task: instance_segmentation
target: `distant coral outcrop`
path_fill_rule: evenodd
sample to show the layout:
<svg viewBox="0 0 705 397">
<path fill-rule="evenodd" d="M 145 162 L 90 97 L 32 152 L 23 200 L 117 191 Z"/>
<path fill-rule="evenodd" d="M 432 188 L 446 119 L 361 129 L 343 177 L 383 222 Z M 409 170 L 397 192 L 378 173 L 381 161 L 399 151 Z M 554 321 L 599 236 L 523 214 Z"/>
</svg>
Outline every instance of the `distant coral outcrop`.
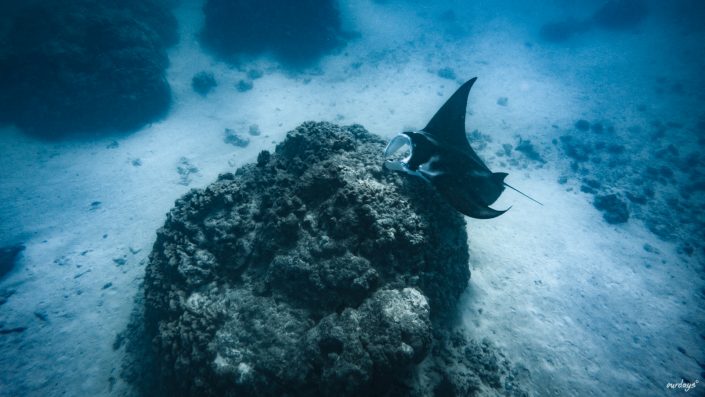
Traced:
<svg viewBox="0 0 705 397">
<path fill-rule="evenodd" d="M 303 0 L 294 2 L 283 0 L 248 1 L 244 0 L 207 0 L 204 6 L 205 22 L 201 35 L 203 45 L 225 59 L 232 59 L 243 54 L 257 55 L 270 53 L 287 65 L 297 67 L 310 64 L 344 44 L 347 35 L 342 31 L 342 23 L 337 3 L 330 0 Z"/>
<path fill-rule="evenodd" d="M 80 0 L 50 1 L 30 1 L 8 8 L 0 33 L 0 121 L 17 125 L 21 129 L 37 136 L 57 138 L 70 134 L 87 134 L 134 130 L 161 117 L 168 111 L 171 101 L 171 91 L 165 77 L 165 70 L 169 63 L 165 48 L 177 41 L 176 21 L 170 10 L 159 0 L 96 1 Z"/>
</svg>

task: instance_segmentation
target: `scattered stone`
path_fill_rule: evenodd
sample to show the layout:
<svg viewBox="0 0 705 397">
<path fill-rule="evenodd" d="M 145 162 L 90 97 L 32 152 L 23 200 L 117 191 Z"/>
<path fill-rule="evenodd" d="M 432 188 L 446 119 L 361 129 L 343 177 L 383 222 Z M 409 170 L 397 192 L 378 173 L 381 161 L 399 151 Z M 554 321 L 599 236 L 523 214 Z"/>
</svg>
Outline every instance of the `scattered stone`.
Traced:
<svg viewBox="0 0 705 397">
<path fill-rule="evenodd" d="M 644 205 L 647 203 L 647 199 L 646 195 L 642 194 L 637 194 L 630 192 L 626 192 L 625 194 L 627 198 L 628 199 L 635 204 Z"/>
<path fill-rule="evenodd" d="M 674 225 L 669 221 L 665 219 L 657 217 L 646 218 L 645 222 L 648 229 L 657 236 L 662 239 L 666 241 L 672 241 L 674 238 Z"/>
<path fill-rule="evenodd" d="M 593 179 L 585 179 L 584 181 L 586 185 L 587 185 L 594 189 L 598 189 L 601 188 L 602 185 L 600 181 Z"/>
<path fill-rule="evenodd" d="M 21 326 L 20 327 L 8 328 L 4 328 L 0 327 L 0 335 L 4 335 L 14 333 L 20 333 L 24 332 L 27 328 L 28 327 Z"/>
<path fill-rule="evenodd" d="M 505 106 L 505 108 L 508 104 L 508 98 L 506 97 L 501 97 L 497 99 L 497 105 L 501 106 Z"/>
<path fill-rule="evenodd" d="M 107 282 L 109 283 L 104 284 L 102 288 L 100 288 L 104 290 L 109 288 L 112 287 L 113 283 L 111 282 Z"/>
<path fill-rule="evenodd" d="M 438 76 L 444 79 L 452 80 L 456 80 L 457 78 L 455 71 L 451 68 L 449 67 L 445 67 L 440 69 L 439 69 L 437 73 Z"/>
<path fill-rule="evenodd" d="M 581 192 L 589 194 L 597 194 L 597 191 L 594 189 L 586 185 L 581 185 L 580 190 Z"/>
<path fill-rule="evenodd" d="M 4 305 L 9 299 L 16 291 L 13 289 L 3 289 L 1 290 L 0 291 L 0 306 Z"/>
<path fill-rule="evenodd" d="M 46 322 L 48 322 L 48 315 L 45 311 L 41 310 L 38 310 L 33 312 L 34 316 L 40 320 Z"/>
<path fill-rule="evenodd" d="M 590 124 L 587 120 L 581 119 L 575 123 L 575 128 L 579 130 L 579 131 L 586 132 L 590 129 Z"/>
<path fill-rule="evenodd" d="M 101 207 L 102 203 L 99 201 L 95 201 L 90 204 L 90 211 L 95 211 Z"/>
<path fill-rule="evenodd" d="M 114 140 L 106 146 L 106 149 L 117 149 L 119 147 L 119 143 L 116 141 Z"/>
<path fill-rule="evenodd" d="M 677 252 L 680 254 L 684 254 L 688 256 L 692 256 L 695 252 L 695 248 L 690 244 L 686 242 L 678 246 Z"/>
<path fill-rule="evenodd" d="M 488 144 L 492 142 L 492 138 L 490 135 L 482 133 L 476 129 L 471 132 L 467 132 L 466 135 L 473 149 L 478 152 L 482 152 L 486 148 Z"/>
<path fill-rule="evenodd" d="M 53 261 L 53 263 L 59 266 L 64 266 L 69 265 L 71 261 L 70 260 L 69 258 L 65 256 L 61 256 Z"/>
<path fill-rule="evenodd" d="M 244 148 L 249 145 L 249 139 L 245 137 L 241 137 L 238 132 L 230 128 L 226 128 L 224 132 L 224 142 L 235 146 Z"/>
<path fill-rule="evenodd" d="M 16 264 L 17 259 L 19 255 L 26 247 L 22 244 L 15 244 L 7 246 L 0 247 L 0 279 L 1 279 L 8 274 L 13 270 Z"/>
<path fill-rule="evenodd" d="M 253 87 L 253 82 L 250 80 L 239 80 L 236 86 L 237 91 L 241 92 L 245 92 L 251 90 Z"/>
<path fill-rule="evenodd" d="M 202 71 L 195 74 L 192 79 L 191 85 L 193 90 L 201 96 L 205 96 L 211 92 L 216 86 L 217 88 L 217 83 L 213 73 L 205 71 Z"/>
<path fill-rule="evenodd" d="M 125 333 L 123 332 L 118 332 L 112 345 L 113 350 L 116 351 L 120 349 L 121 348 L 125 341 Z"/>
<path fill-rule="evenodd" d="M 141 159 L 137 158 L 132 160 L 131 161 L 131 165 L 137 167 L 141 166 L 142 164 L 142 163 Z"/>
<path fill-rule="evenodd" d="M 259 136 L 261 133 L 261 131 L 258 125 L 259 124 L 252 124 L 251 126 L 250 124 L 248 131 L 251 136 Z"/>
<path fill-rule="evenodd" d="M 559 138 L 563 149 L 566 155 L 578 162 L 584 162 L 588 160 L 592 150 L 589 144 L 581 143 L 579 142 L 571 136 L 566 135 Z"/>
<path fill-rule="evenodd" d="M 126 264 L 127 262 L 127 258 L 123 257 L 118 257 L 120 258 L 114 258 L 113 261 L 116 265 L 117 266 L 122 266 Z"/>
<path fill-rule="evenodd" d="M 598 190 L 601 188 L 601 184 L 599 181 L 592 179 L 585 179 L 583 185 L 582 185 L 580 190 L 583 192 L 591 194 L 597 194 Z"/>
<path fill-rule="evenodd" d="M 506 144 L 506 143 L 502 145 L 502 148 L 504 155 L 508 156 L 512 156 L 511 155 L 513 149 L 513 146 L 510 144 Z"/>
<path fill-rule="evenodd" d="M 187 186 L 191 183 L 192 179 L 192 175 L 196 174 L 200 171 L 195 165 L 191 164 L 189 160 L 185 157 L 181 157 L 177 166 L 177 171 L 180 176 L 179 184 Z"/>
<path fill-rule="evenodd" d="M 629 218 L 629 212 L 626 203 L 616 194 L 610 194 L 606 195 L 601 195 L 595 196 L 593 204 L 597 209 L 603 212 L 603 217 L 608 223 L 613 224 L 626 223 Z"/>
<path fill-rule="evenodd" d="M 248 78 L 252 80 L 255 80 L 260 78 L 263 77 L 263 73 L 261 70 L 257 69 L 250 69 L 247 73 Z"/>
<path fill-rule="evenodd" d="M 643 246 L 644 251 L 655 254 L 659 254 L 660 253 L 659 250 L 654 247 L 648 243 L 645 243 Z"/>
<path fill-rule="evenodd" d="M 530 140 L 525 140 L 520 138 L 519 142 L 516 147 L 515 150 L 521 153 L 529 159 L 543 164 L 545 161 L 536 150 L 534 146 Z"/>
</svg>

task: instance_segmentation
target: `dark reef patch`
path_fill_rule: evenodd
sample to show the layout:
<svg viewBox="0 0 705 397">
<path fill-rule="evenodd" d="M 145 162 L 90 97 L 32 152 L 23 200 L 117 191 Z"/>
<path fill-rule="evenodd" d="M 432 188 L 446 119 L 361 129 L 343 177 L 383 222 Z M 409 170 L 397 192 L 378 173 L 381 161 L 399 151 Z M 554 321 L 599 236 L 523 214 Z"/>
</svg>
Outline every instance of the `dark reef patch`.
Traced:
<svg viewBox="0 0 705 397">
<path fill-rule="evenodd" d="M 530 160 L 543 164 L 546 162 L 539 153 L 534 145 L 531 141 L 532 140 L 524 139 L 519 138 L 519 142 L 514 149 L 515 150 L 521 153 Z"/>
<path fill-rule="evenodd" d="M 625 30 L 637 27 L 648 14 L 648 8 L 645 0 L 608 0 L 590 16 L 581 18 L 573 17 L 569 17 L 563 20 L 549 22 L 542 25 L 539 30 L 539 36 L 546 42 L 560 43 L 568 40 L 576 34 L 589 31 L 594 27 L 612 31 Z"/>
<path fill-rule="evenodd" d="M 193 76 L 191 85 L 193 90 L 201 96 L 205 96 L 210 93 L 213 89 L 217 87 L 217 82 L 213 73 L 205 71 L 202 71 L 197 73 Z"/>
<path fill-rule="evenodd" d="M 629 218 L 629 212 L 626 204 L 620 197 L 615 194 L 610 194 L 606 195 L 601 195 L 595 196 L 594 203 L 595 208 L 603 212 L 603 216 L 606 221 L 611 224 L 618 224 L 627 222 Z"/>
<path fill-rule="evenodd" d="M 238 92 L 246 92 L 252 90 L 252 89 L 254 85 L 252 81 L 250 80 L 242 80 L 241 78 L 235 86 Z"/>
<path fill-rule="evenodd" d="M 574 124 L 565 128 L 566 134 L 553 141 L 562 152 L 571 170 L 577 178 L 580 191 L 593 195 L 593 205 L 602 212 L 608 223 L 622 223 L 632 218 L 642 221 L 648 229 L 661 239 L 677 242 L 684 253 L 705 254 L 705 246 L 702 232 L 705 227 L 705 162 L 699 153 L 696 133 L 697 122 L 679 127 L 656 120 L 643 126 L 633 125 L 624 128 L 617 128 L 606 119 L 599 122 Z M 586 134 L 587 130 L 598 133 Z"/>
<path fill-rule="evenodd" d="M 452 68 L 448 67 L 445 67 L 438 70 L 437 73 L 438 76 L 444 79 L 453 80 L 457 79 L 457 76 L 455 72 Z"/>
<path fill-rule="evenodd" d="M 26 132 L 46 138 L 59 138 L 68 134 L 126 131 L 134 130 L 165 115 L 171 103 L 171 91 L 164 74 L 169 61 L 165 49 L 177 41 L 176 21 L 170 11 L 160 1 L 114 0 L 99 1 L 79 0 L 64 1 L 48 0 L 27 2 L 10 8 L 13 14 L 7 15 L 0 39 L 0 121 L 14 124 Z"/>
<path fill-rule="evenodd" d="M 539 31 L 539 35 L 544 41 L 557 43 L 566 41 L 576 34 L 586 31 L 590 28 L 589 22 L 575 20 L 573 19 L 569 19 L 564 21 L 550 22 L 542 25 Z"/>
<path fill-rule="evenodd" d="M 250 142 L 248 138 L 244 137 L 239 133 L 235 130 L 228 128 L 226 128 L 224 132 L 224 142 L 232 145 L 238 147 L 244 147 L 248 146 Z"/>
<path fill-rule="evenodd" d="M 144 323 L 138 322 L 129 334 L 143 325 L 147 336 L 137 337 L 127 350 L 145 350 L 144 340 L 153 341 L 154 355 L 144 360 L 157 373 L 150 383 L 134 363 L 123 366 L 123 377 L 147 384 L 145 394 L 205 396 L 229 395 L 248 396 L 424 396 L 442 388 L 449 396 L 474 395 L 483 390 L 507 395 L 510 385 L 515 396 L 520 394 L 507 361 L 488 344 L 479 344 L 450 329 L 456 316 L 456 302 L 469 281 L 467 234 L 464 219 L 424 183 L 382 169 L 383 141 L 360 126 L 340 127 L 332 124 L 307 122 L 292 131 L 273 153 L 261 152 L 255 164 L 246 165 L 233 174 L 224 174 L 204 190 L 193 190 L 177 201 L 159 232 L 147 268 L 144 287 Z"/>
<path fill-rule="evenodd" d="M 305 0 L 293 2 L 282 0 L 268 0 L 256 2 L 243 0 L 207 0 L 203 8 L 205 16 L 205 24 L 201 34 L 201 40 L 204 46 L 218 55 L 228 60 L 233 60 L 243 54 L 261 54 L 272 53 L 281 61 L 291 66 L 303 66 L 313 63 L 321 57 L 342 46 L 346 36 L 342 31 L 340 15 L 336 1 Z"/>
<path fill-rule="evenodd" d="M 576 130 L 577 128 L 579 131 L 586 132 L 590 129 L 590 124 L 587 120 L 581 119 L 575 123 Z"/>
<path fill-rule="evenodd" d="M 609 0 L 594 13 L 592 19 L 597 26 L 611 30 L 621 30 L 635 27 L 648 15 L 648 8 L 644 0 Z"/>
<path fill-rule="evenodd" d="M 0 279 L 13 270 L 18 256 L 25 248 L 23 244 L 16 244 L 14 245 L 0 247 Z"/>
</svg>

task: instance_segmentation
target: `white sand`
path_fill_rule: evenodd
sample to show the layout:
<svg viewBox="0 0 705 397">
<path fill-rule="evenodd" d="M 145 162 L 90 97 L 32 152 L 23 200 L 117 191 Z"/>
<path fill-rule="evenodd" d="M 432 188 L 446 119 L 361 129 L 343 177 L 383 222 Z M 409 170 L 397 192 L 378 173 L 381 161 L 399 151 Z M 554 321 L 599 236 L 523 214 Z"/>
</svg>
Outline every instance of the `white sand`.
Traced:
<svg viewBox="0 0 705 397">
<path fill-rule="evenodd" d="M 517 144 L 517 135 L 545 145 L 565 130 L 580 118 L 609 120 L 620 128 L 651 122 L 634 108 L 647 103 L 650 118 L 690 121 L 704 102 L 692 88 L 682 97 L 658 97 L 651 82 L 659 75 L 683 81 L 703 66 L 687 56 L 686 49 L 703 50 L 696 38 L 671 34 L 664 19 L 653 15 L 637 32 L 611 33 L 592 31 L 563 46 L 541 44 L 536 33 L 547 15 L 563 16 L 589 7 L 575 1 L 565 12 L 511 2 L 480 2 L 455 11 L 455 22 L 440 22 L 438 16 L 461 1 L 429 7 L 411 2 L 374 3 L 366 1 L 343 5 L 347 27 L 363 33 L 342 52 L 324 59 L 319 67 L 298 75 L 286 74 L 271 59 L 255 58 L 238 70 L 203 53 L 194 37 L 202 22 L 199 2 L 193 1 L 178 8 L 182 42 L 170 51 L 171 65 L 168 76 L 176 101 L 167 119 L 117 140 L 120 146 L 108 150 L 113 138 L 55 143 L 37 141 L 9 128 L 0 133 L 0 243 L 23 241 L 27 246 L 15 271 L 0 281 L 0 289 L 16 291 L 0 309 L 0 323 L 6 328 L 26 326 L 25 332 L 0 335 L 0 396 L 121 395 L 128 391 L 118 378 L 123 349 L 113 350 L 114 337 L 125 328 L 156 232 L 174 201 L 190 188 L 205 186 L 221 174 L 253 160 L 261 149 L 270 149 L 303 120 L 325 120 L 345 124 L 358 123 L 387 138 L 406 128 L 421 128 L 463 79 L 480 76 L 470 96 L 468 126 L 494 137 L 489 149 L 483 153 L 492 167 L 510 172 L 508 182 L 546 203 L 542 208 L 508 190 L 494 207 L 514 206 L 506 215 L 491 221 L 469 220 L 472 279 L 462 304 L 464 323 L 476 338 L 486 337 L 504 350 L 512 362 L 529 370 L 529 387 L 534 395 L 667 395 L 666 383 L 699 378 L 705 355 L 700 327 L 704 327 L 702 270 L 696 260 L 677 254 L 674 245 L 657 240 L 637 219 L 620 226 L 608 226 L 585 194 L 569 191 L 556 180 L 567 171 L 556 150 L 542 153 L 549 161 L 543 168 L 503 169 L 492 153 L 503 143 Z M 223 143 L 223 129 L 232 128 L 245 132 L 250 124 L 258 124 L 262 132 L 245 150 Z M 220 85 L 206 99 L 191 91 L 191 76 L 202 70 L 213 70 Z M 241 94 L 233 87 L 253 66 L 265 72 L 250 91 Z M 184 187 L 176 168 L 183 157 L 199 169 Z M 453 67 L 459 81 L 444 80 L 435 73 L 442 67 Z M 660 254 L 645 252 L 643 244 L 650 243 Z M 510 98 L 506 107 L 496 105 L 498 97 Z M 91 211 L 94 200 L 102 203 Z"/>
</svg>

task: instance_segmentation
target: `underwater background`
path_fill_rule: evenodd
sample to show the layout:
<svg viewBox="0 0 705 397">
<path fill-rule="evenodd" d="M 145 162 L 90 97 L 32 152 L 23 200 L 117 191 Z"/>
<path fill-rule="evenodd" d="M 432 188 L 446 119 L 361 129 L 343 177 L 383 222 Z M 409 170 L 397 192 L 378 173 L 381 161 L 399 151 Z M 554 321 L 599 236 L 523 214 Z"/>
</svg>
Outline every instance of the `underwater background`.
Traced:
<svg viewBox="0 0 705 397">
<path fill-rule="evenodd" d="M 128 0 L 3 0 L 0 9 L 0 396 L 187 395 L 404 395 L 620 396 L 705 395 L 705 3 L 695 0 L 445 1 L 395 0 L 327 1 Z M 469 97 L 466 127 L 469 143 L 493 171 L 508 172 L 507 182 L 543 203 L 543 207 L 510 190 L 505 191 L 493 208 L 511 210 L 494 220 L 462 219 L 425 186 L 382 170 L 384 143 L 402 131 L 420 130 L 461 83 L 478 76 Z"/>
</svg>

